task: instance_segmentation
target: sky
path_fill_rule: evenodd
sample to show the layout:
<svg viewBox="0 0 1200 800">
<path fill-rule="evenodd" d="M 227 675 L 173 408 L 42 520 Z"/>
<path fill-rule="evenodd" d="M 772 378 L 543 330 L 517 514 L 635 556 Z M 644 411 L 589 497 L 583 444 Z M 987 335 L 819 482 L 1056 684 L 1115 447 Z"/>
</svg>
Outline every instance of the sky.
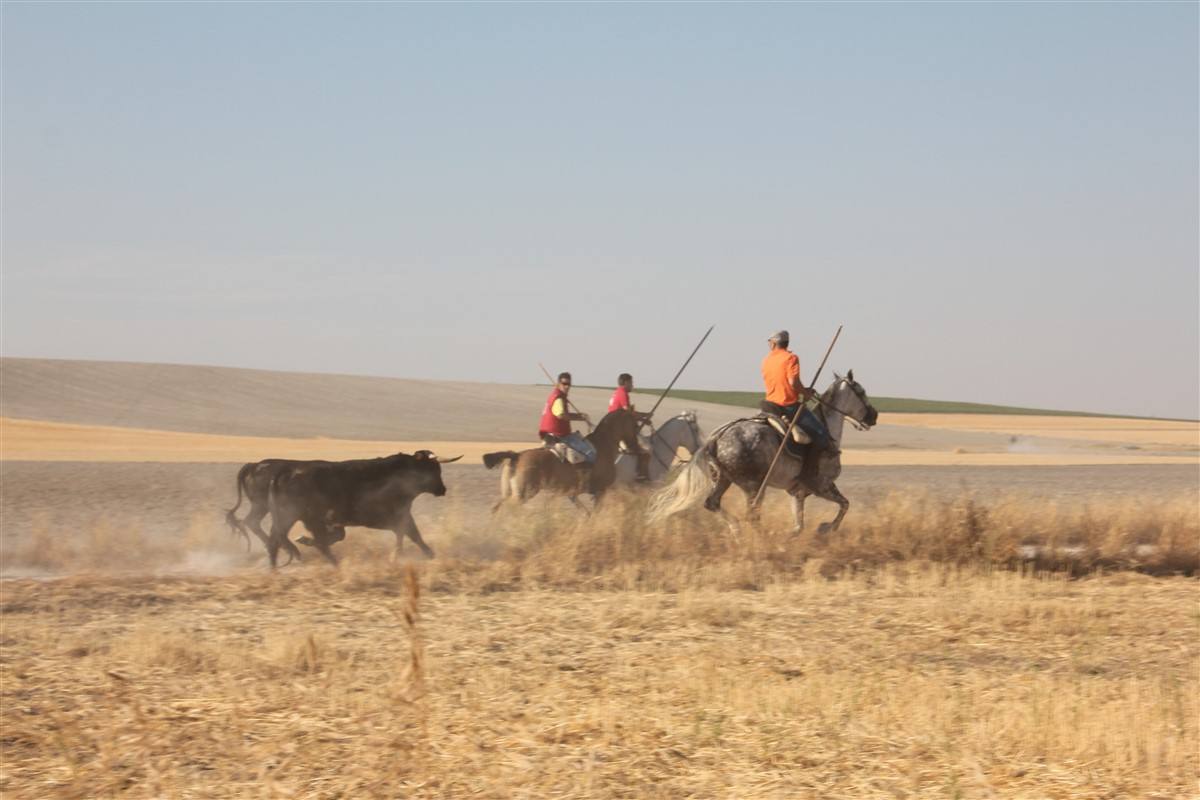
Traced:
<svg viewBox="0 0 1200 800">
<path fill-rule="evenodd" d="M 609 385 L 626 370 L 643 386 L 665 386 L 709 325 L 717 327 L 677 385 L 692 388 L 757 390 L 768 335 L 788 328 L 807 383 L 839 323 L 845 327 L 820 383 L 851 368 L 870 394 L 1187 418 L 1200 417 L 1200 6 L 1195 3 L 595 4 L 5 3 L 0 8 L 0 351 L 7 356 L 170 362 L 417 378 L 537 383 L 540 369 L 571 370 L 578 384 Z"/>
</svg>

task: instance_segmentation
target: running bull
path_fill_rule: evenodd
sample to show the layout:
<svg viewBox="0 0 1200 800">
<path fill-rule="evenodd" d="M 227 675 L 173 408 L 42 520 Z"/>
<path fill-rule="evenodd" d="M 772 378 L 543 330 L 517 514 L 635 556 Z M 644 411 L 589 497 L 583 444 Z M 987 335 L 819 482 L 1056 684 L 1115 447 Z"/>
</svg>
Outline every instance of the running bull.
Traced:
<svg viewBox="0 0 1200 800">
<path fill-rule="evenodd" d="M 344 526 L 357 526 L 394 531 L 398 550 L 407 535 L 427 557 L 433 558 L 433 552 L 422 538 L 410 512 L 415 497 L 426 492 L 441 497 L 447 491 L 441 475 L 441 464 L 457 461 L 460 457 L 441 459 L 429 450 L 421 450 L 411 455 L 402 453 L 379 458 L 334 462 L 320 461 L 298 462 L 272 476 L 269 488 L 269 503 L 272 525 L 267 547 L 272 567 L 276 566 L 279 549 L 285 546 L 293 556 L 299 553 L 287 537 L 291 529 L 298 520 L 312 533 L 312 544 L 332 563 L 338 563 L 329 546 L 344 538 Z"/>
</svg>

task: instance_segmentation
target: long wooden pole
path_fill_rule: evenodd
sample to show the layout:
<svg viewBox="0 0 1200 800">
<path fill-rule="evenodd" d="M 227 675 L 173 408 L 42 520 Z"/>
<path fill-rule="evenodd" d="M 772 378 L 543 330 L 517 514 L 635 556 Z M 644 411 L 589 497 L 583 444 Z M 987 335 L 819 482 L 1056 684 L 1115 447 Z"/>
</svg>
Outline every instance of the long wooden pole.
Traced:
<svg viewBox="0 0 1200 800">
<path fill-rule="evenodd" d="M 709 328 L 678 371 L 668 386 L 663 392 L 647 415 L 647 419 L 651 416 L 665 398 L 683 372 L 689 364 L 715 327 L 715 324 Z"/>
<path fill-rule="evenodd" d="M 805 408 L 805 399 L 801 398 L 799 405 L 788 426 L 780 445 L 762 482 L 755 496 L 753 505 L 757 505 L 760 501 L 765 490 L 767 483 L 774 468 L 787 443 L 791 431 Z M 812 391 L 827 360 L 840 335 L 843 326 L 840 324 L 808 388 Z"/>
</svg>

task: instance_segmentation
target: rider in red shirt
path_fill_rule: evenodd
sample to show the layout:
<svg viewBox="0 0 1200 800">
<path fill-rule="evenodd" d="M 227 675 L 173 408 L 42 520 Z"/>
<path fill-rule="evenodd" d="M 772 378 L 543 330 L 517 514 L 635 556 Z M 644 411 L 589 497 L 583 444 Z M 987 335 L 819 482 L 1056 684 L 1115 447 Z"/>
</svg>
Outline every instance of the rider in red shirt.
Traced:
<svg viewBox="0 0 1200 800">
<path fill-rule="evenodd" d="M 556 441 L 571 434 L 570 421 L 586 421 L 586 415 L 569 411 L 568 397 L 572 383 L 572 377 L 567 371 L 559 374 L 557 382 L 551 391 L 544 407 L 539 425 L 539 436 L 544 440 L 550 438 Z"/>
<path fill-rule="evenodd" d="M 631 402 L 629 394 L 633 387 L 633 377 L 628 373 L 621 373 L 618 378 L 618 385 L 610 399 L 608 413 L 623 409 L 629 411 L 640 425 L 650 422 L 650 414 L 636 411 Z M 640 449 L 635 454 L 637 458 L 637 482 L 645 482 L 649 481 L 649 463 L 650 453 Z"/>
</svg>

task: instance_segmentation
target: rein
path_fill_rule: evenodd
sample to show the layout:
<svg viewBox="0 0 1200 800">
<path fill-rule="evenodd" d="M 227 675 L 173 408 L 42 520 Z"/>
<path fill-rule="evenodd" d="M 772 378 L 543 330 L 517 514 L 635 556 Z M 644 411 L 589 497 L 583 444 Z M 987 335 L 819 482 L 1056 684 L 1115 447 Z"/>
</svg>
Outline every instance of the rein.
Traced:
<svg viewBox="0 0 1200 800">
<path fill-rule="evenodd" d="M 826 401 L 819 395 L 814 394 L 813 397 L 818 402 L 821 415 L 821 422 L 828 428 L 827 418 L 824 412 L 827 407 L 842 415 L 845 420 L 849 420 L 852 426 L 858 430 L 863 431 L 867 430 L 865 423 L 841 409 Z M 838 382 L 845 383 L 847 379 L 843 378 Z"/>
</svg>

